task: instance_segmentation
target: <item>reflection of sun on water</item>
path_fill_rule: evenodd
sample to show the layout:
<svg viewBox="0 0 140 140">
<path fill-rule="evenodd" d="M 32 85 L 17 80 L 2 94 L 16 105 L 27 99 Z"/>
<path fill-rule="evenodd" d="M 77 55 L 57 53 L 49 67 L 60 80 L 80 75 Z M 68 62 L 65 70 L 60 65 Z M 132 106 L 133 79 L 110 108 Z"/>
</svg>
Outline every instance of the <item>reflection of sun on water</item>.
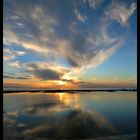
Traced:
<svg viewBox="0 0 140 140">
<path fill-rule="evenodd" d="M 75 108 L 79 108 L 80 105 L 79 102 L 80 95 L 79 94 L 75 94 L 63 93 L 58 93 L 59 99 L 61 101 L 66 105 L 71 106 Z"/>
<path fill-rule="evenodd" d="M 58 93 L 59 99 L 60 101 L 63 100 L 64 97 L 63 96 L 67 93 Z"/>
</svg>

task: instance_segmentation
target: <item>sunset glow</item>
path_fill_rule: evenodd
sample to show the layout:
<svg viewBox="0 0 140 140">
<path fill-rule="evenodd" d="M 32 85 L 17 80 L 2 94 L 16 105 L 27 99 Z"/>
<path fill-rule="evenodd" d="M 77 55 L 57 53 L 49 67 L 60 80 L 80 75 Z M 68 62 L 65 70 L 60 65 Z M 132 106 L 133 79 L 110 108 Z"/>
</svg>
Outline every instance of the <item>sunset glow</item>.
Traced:
<svg viewBox="0 0 140 140">
<path fill-rule="evenodd" d="M 14 2 L 9 0 L 4 0 L 4 29 L 3 31 L 4 35 L 3 39 L 4 65 L 4 89 L 36 89 L 40 88 L 47 89 L 66 89 L 101 88 L 137 88 L 137 18 L 136 20 L 137 12 L 137 5 L 135 0 L 109 1 L 103 0 L 96 1 L 84 0 L 50 0 L 42 1 L 44 0 L 36 1 L 32 0 L 28 1 L 16 0 Z"/>
</svg>

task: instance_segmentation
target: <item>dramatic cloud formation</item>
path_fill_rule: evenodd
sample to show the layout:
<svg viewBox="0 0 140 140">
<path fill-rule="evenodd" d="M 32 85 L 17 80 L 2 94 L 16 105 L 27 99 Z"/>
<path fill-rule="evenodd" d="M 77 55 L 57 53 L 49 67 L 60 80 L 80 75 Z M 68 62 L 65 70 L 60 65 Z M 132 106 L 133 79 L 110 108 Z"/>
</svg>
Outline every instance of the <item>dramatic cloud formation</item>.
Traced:
<svg viewBox="0 0 140 140">
<path fill-rule="evenodd" d="M 133 34 L 127 32 L 127 30 L 133 30 L 131 21 L 129 29 L 126 25 L 129 25 L 130 17 L 134 18 L 134 16 L 136 9 L 136 4 L 134 1 L 133 3 L 122 1 L 112 1 L 105 4 L 104 1 L 106 0 L 95 0 L 67 1 L 63 0 L 61 5 L 57 0 L 51 1 L 45 1 L 35 2 L 31 0 L 27 2 L 18 0 L 14 1 L 4 0 L 4 35 L 3 39 L 4 45 L 4 58 L 5 62 L 4 67 L 4 72 L 6 76 L 9 71 L 13 71 L 16 76 L 17 73 L 30 75 L 35 78 L 46 81 L 54 80 L 54 81 L 58 80 L 58 83 L 63 83 L 67 81 L 71 84 L 70 80 L 77 82 L 79 81 L 80 77 L 87 73 L 91 68 L 97 68 L 103 64 L 104 68 L 109 67 L 104 65 L 114 55 L 118 55 L 116 60 L 120 59 L 119 58 L 119 54 L 117 53 L 123 46 L 127 46 L 126 40 L 129 36 L 131 39 L 131 43 L 134 49 L 134 41 L 131 36 L 136 36 L 136 34 L 132 35 Z M 135 73 L 135 67 L 131 67 L 134 69 L 129 73 Z M 118 21 L 119 25 L 115 23 L 114 21 Z M 104 8 L 99 8 L 103 5 L 104 3 Z M 108 66 L 112 69 L 112 65 Z M 123 50 L 122 53 L 126 53 Z M 131 62 L 135 64 L 135 61 Z M 91 74 L 94 75 L 94 72 Z M 127 56 L 124 58 L 128 58 Z"/>
<path fill-rule="evenodd" d="M 47 69 L 42 69 L 37 66 L 38 65 L 32 64 L 27 65 L 31 68 L 29 69 L 30 73 L 37 77 L 41 79 L 48 80 L 56 80 L 60 79 L 60 77 L 61 73 L 56 73 L 58 72 L 45 68 Z"/>
</svg>

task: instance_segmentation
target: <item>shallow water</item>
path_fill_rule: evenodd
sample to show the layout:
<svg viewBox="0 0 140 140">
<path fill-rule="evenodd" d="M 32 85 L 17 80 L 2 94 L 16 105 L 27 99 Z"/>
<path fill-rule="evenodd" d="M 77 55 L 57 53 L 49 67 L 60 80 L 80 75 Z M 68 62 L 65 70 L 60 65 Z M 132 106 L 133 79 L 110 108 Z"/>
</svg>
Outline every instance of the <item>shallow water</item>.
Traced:
<svg viewBox="0 0 140 140">
<path fill-rule="evenodd" d="M 14 129 L 15 131 L 24 135 L 28 135 L 33 136 L 47 138 L 55 138 L 59 139 L 64 138 L 89 138 L 109 136 L 125 134 L 131 134 L 136 133 L 137 125 L 137 92 L 95 92 L 73 93 L 31 93 L 25 92 L 27 93 L 14 93 L 4 94 L 3 99 L 4 97 L 4 124 Z"/>
</svg>

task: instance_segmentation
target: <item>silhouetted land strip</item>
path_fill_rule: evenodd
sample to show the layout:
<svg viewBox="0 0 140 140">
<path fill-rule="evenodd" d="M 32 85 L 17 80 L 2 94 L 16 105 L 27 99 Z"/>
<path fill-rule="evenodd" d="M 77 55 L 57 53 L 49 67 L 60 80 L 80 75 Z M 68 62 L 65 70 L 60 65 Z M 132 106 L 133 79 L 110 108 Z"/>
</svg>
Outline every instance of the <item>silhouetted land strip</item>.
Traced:
<svg viewBox="0 0 140 140">
<path fill-rule="evenodd" d="M 89 89 L 86 89 L 82 90 L 84 89 L 80 90 L 82 89 L 76 90 L 64 90 L 60 89 L 58 90 L 6 90 L 2 92 L 5 93 L 10 93 L 25 92 L 35 92 L 50 93 L 57 93 L 57 92 L 61 93 L 66 92 L 70 93 L 81 92 L 90 92 L 94 91 L 99 92 L 109 92 L 124 91 L 137 91 L 137 89 L 91 89 L 87 90 Z"/>
</svg>

